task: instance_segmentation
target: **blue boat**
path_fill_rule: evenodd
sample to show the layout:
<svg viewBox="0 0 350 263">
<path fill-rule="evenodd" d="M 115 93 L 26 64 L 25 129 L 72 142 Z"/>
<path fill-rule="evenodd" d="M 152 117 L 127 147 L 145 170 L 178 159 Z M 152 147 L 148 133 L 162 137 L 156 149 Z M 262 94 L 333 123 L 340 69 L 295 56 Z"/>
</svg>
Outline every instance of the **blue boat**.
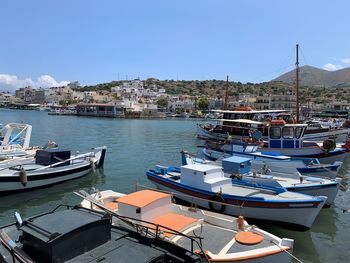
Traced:
<svg viewBox="0 0 350 263">
<path fill-rule="evenodd" d="M 194 203 L 200 206 L 214 211 L 236 216 L 242 215 L 248 218 L 271 221 L 287 224 L 296 225 L 303 228 L 310 228 L 325 202 L 328 198 L 323 196 L 315 197 L 303 194 L 287 191 L 284 187 L 264 186 L 253 187 L 247 183 L 247 185 L 235 183 L 232 179 L 225 176 L 221 167 L 208 164 L 192 163 L 179 168 L 158 166 L 154 169 L 148 170 L 146 174 L 149 180 L 153 183 L 160 189 L 172 192 L 178 198 L 188 202 Z"/>
</svg>

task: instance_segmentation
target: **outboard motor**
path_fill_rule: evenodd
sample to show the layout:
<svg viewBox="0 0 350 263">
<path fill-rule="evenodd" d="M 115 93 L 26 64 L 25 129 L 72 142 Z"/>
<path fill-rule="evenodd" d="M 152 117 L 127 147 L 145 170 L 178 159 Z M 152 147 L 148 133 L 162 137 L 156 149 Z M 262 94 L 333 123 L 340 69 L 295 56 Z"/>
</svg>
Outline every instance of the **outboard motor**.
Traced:
<svg viewBox="0 0 350 263">
<path fill-rule="evenodd" d="M 44 145 L 43 149 L 53 148 L 57 148 L 58 146 L 59 145 L 55 142 L 53 141 L 49 141 Z"/>
</svg>

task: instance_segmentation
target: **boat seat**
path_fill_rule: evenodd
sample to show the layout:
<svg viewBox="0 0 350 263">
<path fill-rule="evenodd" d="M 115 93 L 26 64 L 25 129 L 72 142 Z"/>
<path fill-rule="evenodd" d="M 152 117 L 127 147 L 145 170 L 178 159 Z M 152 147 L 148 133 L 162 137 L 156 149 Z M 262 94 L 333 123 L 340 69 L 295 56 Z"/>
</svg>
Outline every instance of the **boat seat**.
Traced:
<svg viewBox="0 0 350 263">
<path fill-rule="evenodd" d="M 172 233 L 171 230 L 166 229 L 165 227 L 169 228 L 176 231 L 180 232 L 184 230 L 193 225 L 199 220 L 197 219 L 171 212 L 169 213 L 158 216 L 151 221 L 152 223 L 160 225 L 164 227 L 160 227 L 160 230 L 164 231 L 164 235 L 168 238 L 172 236 L 177 233 Z M 154 225 L 150 227 L 154 229 Z"/>
<path fill-rule="evenodd" d="M 111 210 L 112 210 L 114 211 L 118 209 L 118 202 L 116 201 L 109 201 L 111 202 L 104 203 L 104 207 L 105 206 Z"/>
</svg>

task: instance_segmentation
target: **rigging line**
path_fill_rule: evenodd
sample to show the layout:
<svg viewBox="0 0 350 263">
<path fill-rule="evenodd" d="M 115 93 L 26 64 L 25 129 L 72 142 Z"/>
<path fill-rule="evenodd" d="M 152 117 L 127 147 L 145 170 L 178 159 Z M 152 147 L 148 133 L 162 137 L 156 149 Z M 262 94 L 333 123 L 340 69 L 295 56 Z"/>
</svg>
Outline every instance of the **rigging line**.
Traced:
<svg viewBox="0 0 350 263">
<path fill-rule="evenodd" d="M 282 247 L 277 243 L 275 241 L 271 240 L 270 242 L 274 244 L 280 248 L 281 250 L 289 255 L 295 260 L 300 263 L 303 263 L 303 261 L 302 261 L 295 256 L 291 253 Z"/>
<path fill-rule="evenodd" d="M 301 50 L 302 57 L 305 63 L 305 65 L 309 65 L 308 61 L 307 61 L 303 51 L 304 50 L 299 47 L 300 52 Z"/>
<path fill-rule="evenodd" d="M 291 66 L 294 66 L 294 46 L 289 52 L 287 56 L 283 59 L 281 64 L 280 65 L 277 69 L 273 71 L 256 78 L 252 79 L 254 80 L 258 78 L 265 77 L 263 76 L 268 74 L 271 75 L 272 73 L 276 73 L 281 71 Z M 287 66 L 284 65 L 288 64 L 287 65 Z"/>
<path fill-rule="evenodd" d="M 293 58 L 294 52 L 294 47 L 293 47 L 288 54 L 282 61 L 282 62 L 278 68 L 272 72 L 269 72 L 260 76 L 259 76 L 252 79 L 255 80 L 262 77 L 266 76 L 267 74 L 271 75 L 271 74 L 282 70 L 292 65 L 294 66 L 294 62 Z M 284 65 L 289 64 L 286 66 Z M 293 64 L 290 64 L 291 63 Z"/>
<path fill-rule="evenodd" d="M 272 74 L 280 72 L 284 70 L 293 66 L 294 66 L 294 64 L 290 64 L 284 67 L 281 67 L 273 71 L 268 72 L 256 77 L 251 80 L 253 81 L 259 79 L 266 76 L 270 76 Z"/>
</svg>

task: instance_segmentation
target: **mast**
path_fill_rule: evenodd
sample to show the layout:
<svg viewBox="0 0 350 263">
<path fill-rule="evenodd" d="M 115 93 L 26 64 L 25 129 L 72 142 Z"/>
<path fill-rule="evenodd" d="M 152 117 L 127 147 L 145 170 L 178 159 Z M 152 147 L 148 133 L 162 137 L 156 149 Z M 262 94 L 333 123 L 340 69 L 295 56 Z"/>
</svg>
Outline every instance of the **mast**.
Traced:
<svg viewBox="0 0 350 263">
<path fill-rule="evenodd" d="M 227 76 L 226 85 L 225 95 L 224 106 L 224 110 L 227 110 L 228 98 L 228 88 L 229 84 L 228 82 L 229 76 Z"/>
<path fill-rule="evenodd" d="M 296 68 L 296 122 L 299 123 L 299 111 L 300 107 L 299 96 L 300 98 L 299 91 L 299 46 L 300 45 L 296 44 L 296 64 L 295 62 Z"/>
</svg>

